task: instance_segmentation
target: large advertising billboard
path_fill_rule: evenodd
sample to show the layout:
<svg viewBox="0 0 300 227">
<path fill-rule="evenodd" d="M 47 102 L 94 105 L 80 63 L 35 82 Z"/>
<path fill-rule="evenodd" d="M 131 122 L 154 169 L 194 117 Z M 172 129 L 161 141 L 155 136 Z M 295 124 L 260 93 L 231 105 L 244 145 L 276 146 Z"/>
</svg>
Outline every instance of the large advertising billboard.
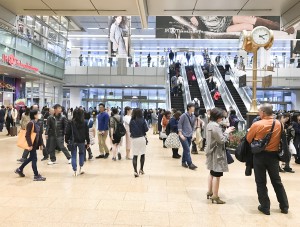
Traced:
<svg viewBox="0 0 300 227">
<path fill-rule="evenodd" d="M 131 25 L 131 17 L 125 16 L 114 16 L 109 18 L 109 56 L 113 57 L 126 58 L 129 56 L 130 51 L 130 47 Z"/>
<path fill-rule="evenodd" d="M 258 26 L 263 26 L 267 27 L 275 32 L 275 38 L 286 38 L 288 37 L 293 38 L 295 33 L 294 27 L 284 31 L 281 31 L 280 26 L 280 16 L 189 16 L 156 16 L 156 38 L 185 39 L 235 39 L 239 37 L 241 31 L 244 30 L 250 31 L 254 28 Z"/>
</svg>

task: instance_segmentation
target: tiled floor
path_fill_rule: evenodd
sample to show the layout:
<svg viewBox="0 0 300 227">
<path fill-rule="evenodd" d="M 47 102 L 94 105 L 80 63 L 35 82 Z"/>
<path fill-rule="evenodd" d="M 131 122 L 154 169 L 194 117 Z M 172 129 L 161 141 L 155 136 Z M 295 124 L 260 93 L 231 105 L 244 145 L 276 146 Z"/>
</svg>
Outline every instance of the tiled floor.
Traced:
<svg viewBox="0 0 300 227">
<path fill-rule="evenodd" d="M 162 148 L 162 143 L 157 137 L 151 136 L 146 156 L 145 175 L 134 179 L 131 161 L 123 160 L 114 162 L 110 159 L 89 161 L 85 166 L 86 174 L 75 178 L 72 175 L 71 165 L 66 164 L 66 159 L 62 154 L 58 154 L 59 165 L 49 166 L 45 163 L 38 162 L 39 171 L 48 178 L 46 182 L 33 182 L 31 165 L 25 169 L 26 178 L 20 178 L 13 172 L 18 166 L 16 159 L 21 156 L 22 151 L 15 146 L 16 138 L 7 137 L 2 133 L 0 137 L 1 156 L 0 161 L 0 226 L 43 226 L 117 226 L 121 227 L 134 226 L 213 226 L 217 227 L 226 226 L 230 227 L 237 226 L 281 226 L 300 226 L 300 219 L 296 217 L 300 210 L 300 199 L 299 195 L 300 183 L 300 167 L 293 164 L 293 168 L 298 172 L 294 174 L 282 174 L 283 181 L 287 191 L 290 203 L 290 212 L 287 216 L 280 213 L 274 192 L 269 184 L 270 197 L 272 202 L 271 216 L 264 216 L 257 211 L 257 198 L 254 177 L 244 177 L 244 165 L 236 161 L 230 166 L 230 170 L 221 180 L 221 197 L 228 203 L 224 205 L 213 205 L 206 197 L 208 172 L 205 166 L 205 157 L 203 153 L 199 155 L 193 155 L 194 163 L 199 167 L 196 172 L 182 168 L 179 160 L 171 159 L 171 150 Z M 94 155 L 98 155 L 97 146 L 93 146 Z M 42 155 L 39 151 L 39 160 Z M 121 151 L 124 153 L 124 146 Z"/>
</svg>

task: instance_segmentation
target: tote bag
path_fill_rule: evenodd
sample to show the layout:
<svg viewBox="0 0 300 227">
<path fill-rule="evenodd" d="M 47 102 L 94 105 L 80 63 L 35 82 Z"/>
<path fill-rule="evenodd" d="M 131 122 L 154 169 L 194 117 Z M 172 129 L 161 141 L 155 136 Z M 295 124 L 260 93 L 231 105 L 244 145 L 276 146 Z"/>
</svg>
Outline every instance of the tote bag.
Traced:
<svg viewBox="0 0 300 227">
<path fill-rule="evenodd" d="M 293 140 L 291 140 L 289 144 L 289 150 L 291 154 L 292 155 L 296 155 L 297 153 L 296 149 L 294 145 Z"/>
<path fill-rule="evenodd" d="M 180 148 L 181 144 L 180 139 L 179 141 L 179 136 L 175 133 L 170 133 L 165 142 L 165 146 L 168 148 Z"/>
<path fill-rule="evenodd" d="M 29 146 L 26 139 L 26 130 L 21 129 L 18 135 L 17 144 L 17 146 L 23 149 L 29 150 Z M 36 133 L 34 131 L 34 123 L 31 131 L 31 139 L 32 143 L 33 143 L 36 137 Z"/>
</svg>

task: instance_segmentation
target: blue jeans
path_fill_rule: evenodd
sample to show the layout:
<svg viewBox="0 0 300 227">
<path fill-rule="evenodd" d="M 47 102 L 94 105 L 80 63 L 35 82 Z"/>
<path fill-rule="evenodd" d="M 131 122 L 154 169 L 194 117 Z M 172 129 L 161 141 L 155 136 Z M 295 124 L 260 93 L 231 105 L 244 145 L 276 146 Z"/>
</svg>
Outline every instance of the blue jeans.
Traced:
<svg viewBox="0 0 300 227">
<path fill-rule="evenodd" d="M 37 165 L 37 151 L 35 147 L 29 152 L 29 158 L 27 158 L 25 162 L 18 168 L 23 172 L 23 170 L 26 166 L 27 165 L 31 162 L 32 162 L 32 168 L 35 176 L 39 175 L 38 174 Z"/>
<path fill-rule="evenodd" d="M 75 143 L 74 146 L 75 144 L 75 149 L 71 152 L 72 156 L 72 167 L 74 171 L 77 171 L 77 148 L 78 146 L 79 154 L 79 164 L 81 168 L 84 164 L 85 145 L 85 143 Z"/>
<path fill-rule="evenodd" d="M 184 140 L 181 139 L 181 137 L 179 137 L 183 148 L 182 162 L 183 164 L 186 163 L 189 165 L 193 164 L 192 163 L 192 161 L 190 153 L 190 149 L 192 137 L 186 137 L 186 139 Z"/>
</svg>

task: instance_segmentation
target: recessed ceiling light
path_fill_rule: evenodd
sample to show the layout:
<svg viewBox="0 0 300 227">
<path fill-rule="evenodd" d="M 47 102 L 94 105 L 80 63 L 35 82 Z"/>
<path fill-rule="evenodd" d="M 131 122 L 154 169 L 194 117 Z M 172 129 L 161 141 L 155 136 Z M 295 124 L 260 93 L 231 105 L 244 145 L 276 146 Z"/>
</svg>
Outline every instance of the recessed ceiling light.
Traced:
<svg viewBox="0 0 300 227">
<path fill-rule="evenodd" d="M 86 28 L 89 30 L 98 30 L 100 28 Z"/>
<path fill-rule="evenodd" d="M 5 75 L 10 75 L 7 73 L 2 73 Z"/>
</svg>

